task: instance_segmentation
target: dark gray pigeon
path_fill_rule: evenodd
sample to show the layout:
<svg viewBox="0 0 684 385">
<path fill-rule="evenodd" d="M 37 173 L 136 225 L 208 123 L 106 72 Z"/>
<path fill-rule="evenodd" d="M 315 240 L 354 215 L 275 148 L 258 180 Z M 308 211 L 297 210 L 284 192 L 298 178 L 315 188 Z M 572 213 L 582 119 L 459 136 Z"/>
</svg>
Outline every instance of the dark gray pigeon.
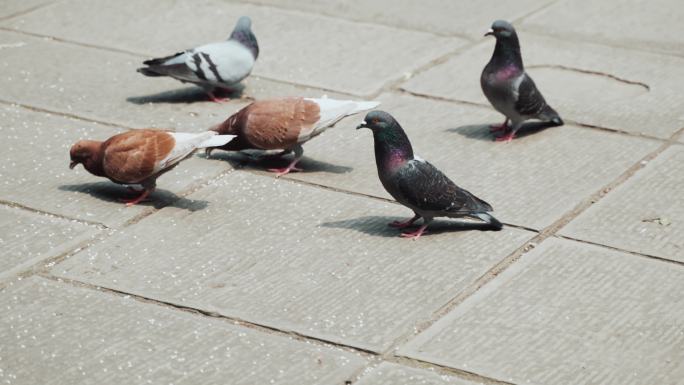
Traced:
<svg viewBox="0 0 684 385">
<path fill-rule="evenodd" d="M 419 218 L 423 218 L 423 225 L 414 232 L 405 232 L 400 236 L 417 239 L 421 236 L 434 217 L 469 217 L 484 221 L 488 229 L 501 230 L 502 224 L 488 212 L 493 210 L 489 204 L 456 185 L 446 176 L 434 166 L 414 154 L 408 138 L 399 123 L 388 113 L 381 111 L 371 111 L 357 128 L 367 127 L 372 130 L 374 138 L 376 163 L 380 180 L 387 191 L 400 203 L 414 211 L 414 216 L 405 222 L 395 221 L 388 226 L 403 228 L 410 226 Z"/>
<path fill-rule="evenodd" d="M 496 37 L 496 45 L 492 57 L 482 72 L 480 82 L 484 94 L 495 109 L 506 116 L 506 120 L 501 125 L 491 126 L 492 131 L 502 131 L 502 135 L 496 138 L 497 141 L 511 141 L 526 119 L 538 119 L 559 126 L 564 124 L 557 112 L 547 104 L 531 77 L 525 72 L 521 55 L 519 41 L 515 30 L 511 24 L 502 20 L 496 20 L 485 36 L 492 35 Z M 509 119 L 512 123 L 508 125 Z"/>
<path fill-rule="evenodd" d="M 238 21 L 229 39 L 222 42 L 211 43 L 166 57 L 149 60 L 142 63 L 148 66 L 140 68 L 137 71 L 147 76 L 169 76 L 181 81 L 195 84 L 203 88 L 212 101 L 221 101 L 214 95 L 215 89 L 222 89 L 230 91 L 232 86 L 236 84 L 249 75 L 259 54 L 259 49 L 256 38 L 251 29 L 251 19 L 244 15 Z"/>
</svg>

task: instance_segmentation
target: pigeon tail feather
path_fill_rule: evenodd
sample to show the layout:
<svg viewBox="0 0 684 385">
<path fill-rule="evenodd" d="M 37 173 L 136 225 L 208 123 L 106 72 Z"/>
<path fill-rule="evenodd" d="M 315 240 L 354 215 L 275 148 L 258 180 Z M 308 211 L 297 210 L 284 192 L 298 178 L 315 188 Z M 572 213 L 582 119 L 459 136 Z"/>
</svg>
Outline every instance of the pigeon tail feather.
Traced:
<svg viewBox="0 0 684 385">
<path fill-rule="evenodd" d="M 198 145 L 197 148 L 202 148 L 217 147 L 224 146 L 234 138 L 237 136 L 235 135 L 216 135 L 214 131 L 210 131 L 213 135 L 206 140 L 205 140 Z"/>
<path fill-rule="evenodd" d="M 488 213 L 476 213 L 472 215 L 482 220 L 488 224 L 492 230 L 500 231 L 503 227 L 503 224 L 494 217 Z"/>
<path fill-rule="evenodd" d="M 172 55 L 160 58 L 157 58 L 144 61 L 143 64 L 150 66 L 163 64 L 167 61 L 174 58 L 184 54 L 184 52 L 179 52 Z"/>
</svg>

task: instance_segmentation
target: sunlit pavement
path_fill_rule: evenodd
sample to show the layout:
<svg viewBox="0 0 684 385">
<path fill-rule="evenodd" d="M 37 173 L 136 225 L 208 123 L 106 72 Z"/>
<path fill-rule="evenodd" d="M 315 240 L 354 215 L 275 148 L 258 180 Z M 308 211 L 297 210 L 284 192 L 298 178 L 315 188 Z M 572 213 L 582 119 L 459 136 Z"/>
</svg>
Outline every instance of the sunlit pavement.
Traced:
<svg viewBox="0 0 684 385">
<path fill-rule="evenodd" d="M 298 0 L 208 1 L 2 0 L 0 10 L 0 384 L 574 384 L 684 384 L 684 110 L 684 25 L 680 20 L 682 5 L 677 1 L 527 0 L 514 2 L 429 0 L 404 4 L 392 0 L 303 2 Z M 377 178 L 371 132 L 353 129 L 364 116 L 351 116 L 304 146 L 303 171 L 278 178 L 265 170 L 289 160 L 257 161 L 246 155 L 214 152 L 210 160 L 199 154 L 160 178 L 150 202 L 127 208 L 117 200 L 130 192 L 79 167 L 69 171 L 68 147 L 79 139 L 103 139 L 127 129 L 153 127 L 195 132 L 209 128 L 254 100 L 288 95 L 376 100 L 402 124 L 419 155 L 438 166 L 458 184 L 493 204 L 495 216 L 507 225 L 499 232 L 474 231 L 456 220 L 437 220 L 418 241 L 406 240 L 386 224 L 413 214 L 390 200 Z M 479 74 L 493 52 L 494 40 L 483 35 L 495 19 L 509 19 L 517 27 L 527 71 L 567 125 L 529 133 L 507 144 L 494 142 L 487 125 L 502 122 L 480 91 Z M 224 103 L 213 103 L 197 88 L 165 78 L 145 78 L 134 70 L 145 60 L 227 37 L 240 15 L 250 15 L 260 47 L 259 59 L 241 94 Z"/>
</svg>

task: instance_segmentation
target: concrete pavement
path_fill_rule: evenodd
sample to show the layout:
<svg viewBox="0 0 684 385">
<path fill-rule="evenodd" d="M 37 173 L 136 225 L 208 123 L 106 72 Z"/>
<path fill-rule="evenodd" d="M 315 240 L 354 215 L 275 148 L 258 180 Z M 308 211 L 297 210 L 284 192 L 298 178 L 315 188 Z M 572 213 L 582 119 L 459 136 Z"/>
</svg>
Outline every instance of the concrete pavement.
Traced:
<svg viewBox="0 0 684 385">
<path fill-rule="evenodd" d="M 684 141 L 683 84 L 684 26 L 676 21 L 684 9 L 678 2 L 531 0 L 502 4 L 493 0 L 452 2 L 212 0 L 189 1 L 5 0 L 0 5 L 0 312 L 0 383 L 7 384 L 620 384 L 684 384 Z M 445 171 L 454 181 L 491 203 L 505 227 L 501 232 L 465 231 L 451 220 L 438 221 L 417 243 L 403 239 L 385 223 L 411 214 L 391 201 L 376 177 L 371 133 L 353 129 L 362 117 L 352 117 L 305 145 L 304 171 L 278 179 L 240 154 L 217 153 L 211 160 L 198 155 L 161 177 L 152 202 L 129 208 L 116 201 L 126 190 L 79 168 L 68 170 L 68 148 L 79 138 L 104 138 L 128 128 L 160 127 L 189 131 L 204 130 L 256 99 L 288 95 L 378 99 L 401 122 L 419 154 Z M 489 58 L 495 42 L 481 36 L 497 18 L 510 19 L 519 30 L 524 60 L 536 83 L 567 123 L 502 144 L 493 142 L 486 125 L 503 120 L 486 102 L 478 85 L 479 73 Z M 225 37 L 240 15 L 249 15 L 262 52 L 241 96 L 223 104 L 208 102 L 200 90 L 169 79 L 143 77 L 134 71 L 142 60 Z"/>
</svg>

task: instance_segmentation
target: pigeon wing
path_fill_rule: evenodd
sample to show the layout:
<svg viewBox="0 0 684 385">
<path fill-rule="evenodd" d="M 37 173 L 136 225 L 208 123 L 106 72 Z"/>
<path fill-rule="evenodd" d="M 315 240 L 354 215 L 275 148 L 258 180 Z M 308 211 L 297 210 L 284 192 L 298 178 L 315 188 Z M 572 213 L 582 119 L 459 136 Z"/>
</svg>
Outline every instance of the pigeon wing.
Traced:
<svg viewBox="0 0 684 385">
<path fill-rule="evenodd" d="M 132 184 L 141 182 L 157 172 L 157 164 L 171 153 L 175 145 L 175 140 L 170 134 L 163 131 L 149 130 L 135 130 L 117 135 L 107 140 L 104 144 L 103 168 L 105 173 L 109 178 L 118 182 Z"/>
<path fill-rule="evenodd" d="M 300 142 L 301 133 L 310 131 L 320 119 L 320 110 L 317 104 L 301 98 L 283 98 L 285 99 L 264 100 L 252 103 L 245 112 L 247 116 L 242 133 L 247 141 L 258 149 L 282 149 L 290 147 Z"/>
<path fill-rule="evenodd" d="M 491 211 L 492 207 L 486 202 L 478 198 L 469 192 L 460 188 L 445 175 L 430 163 L 422 160 L 414 159 L 398 172 L 398 189 L 408 203 L 423 210 L 428 211 L 455 213 L 466 213 Z"/>
<path fill-rule="evenodd" d="M 521 116 L 537 116 L 543 111 L 547 104 L 544 98 L 537 88 L 531 77 L 524 73 L 517 90 L 517 97 L 515 105 L 515 109 Z"/>
</svg>

